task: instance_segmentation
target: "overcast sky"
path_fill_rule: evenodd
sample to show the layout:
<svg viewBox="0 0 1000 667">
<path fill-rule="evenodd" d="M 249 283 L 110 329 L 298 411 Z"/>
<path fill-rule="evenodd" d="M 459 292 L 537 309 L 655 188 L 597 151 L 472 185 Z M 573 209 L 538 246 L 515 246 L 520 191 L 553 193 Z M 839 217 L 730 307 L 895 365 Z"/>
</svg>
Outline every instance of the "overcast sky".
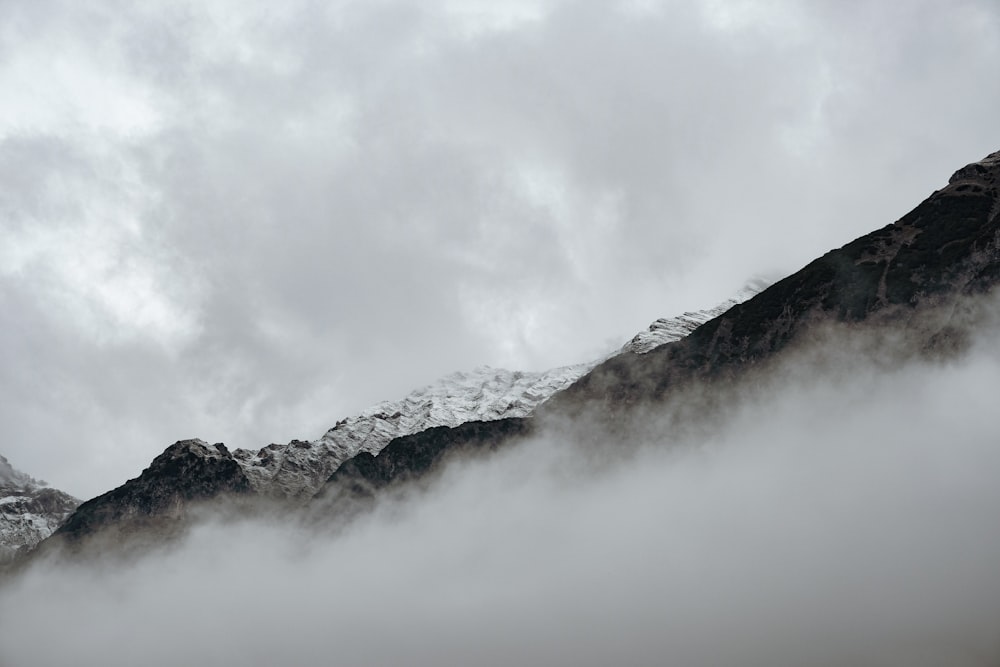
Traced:
<svg viewBox="0 0 1000 667">
<path fill-rule="evenodd" d="M 5 432 L 0 450 L 16 467 L 80 497 L 94 496 L 134 476 L 169 443 L 192 436 L 245 448 L 319 435 L 338 420 L 380 400 L 396 398 L 449 372 L 485 364 L 535 370 L 595 358 L 659 317 L 715 304 L 756 274 L 785 275 L 831 248 L 896 219 L 945 182 L 953 170 L 1000 148 L 1000 6 L 993 0 L 888 3 L 740 1 L 664 2 L 489 1 L 235 2 L 0 1 L 0 420 Z"/>
</svg>

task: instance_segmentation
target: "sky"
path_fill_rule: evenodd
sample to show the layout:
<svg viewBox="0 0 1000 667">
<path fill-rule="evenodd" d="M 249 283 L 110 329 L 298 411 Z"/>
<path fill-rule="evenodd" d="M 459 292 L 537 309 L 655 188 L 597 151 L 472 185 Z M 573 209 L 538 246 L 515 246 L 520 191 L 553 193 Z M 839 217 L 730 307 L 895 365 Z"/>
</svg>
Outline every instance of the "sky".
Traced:
<svg viewBox="0 0 1000 667">
<path fill-rule="evenodd" d="M 995 401 L 1000 378 L 1000 304 L 994 295 L 964 357 L 887 367 L 878 351 L 900 343 L 891 333 L 870 340 L 856 328 L 839 327 L 783 356 L 774 376 L 755 376 L 754 393 L 738 395 L 718 419 L 676 430 L 646 429 L 648 439 L 607 443 L 603 457 L 580 456 L 580 446 L 557 428 L 478 460 L 454 461 L 428 489 L 388 498 L 338 534 L 300 525 L 286 514 L 277 520 L 206 516 L 187 539 L 137 560 L 34 562 L 28 573 L 0 589 L 0 664 L 35 666 L 197 665 L 504 666 L 513 664 L 564 666 L 816 667 L 834 665 L 877 667 L 986 667 L 1000 663 L 1000 533 L 995 529 L 1000 497 Z M 661 415 L 702 399 L 696 392 L 673 396 Z"/>
<path fill-rule="evenodd" d="M 597 358 L 658 318 L 720 303 L 754 275 L 787 275 L 822 253 L 902 216 L 962 166 L 1000 148 L 1000 7 L 992 0 L 893 3 L 752 1 L 657 2 L 390 0 L 357 1 L 0 2 L 0 410 L 4 454 L 16 468 L 84 499 L 134 478 L 166 445 L 191 436 L 242 448 L 318 437 L 336 421 L 458 370 L 488 365 L 533 371 Z"/>
</svg>

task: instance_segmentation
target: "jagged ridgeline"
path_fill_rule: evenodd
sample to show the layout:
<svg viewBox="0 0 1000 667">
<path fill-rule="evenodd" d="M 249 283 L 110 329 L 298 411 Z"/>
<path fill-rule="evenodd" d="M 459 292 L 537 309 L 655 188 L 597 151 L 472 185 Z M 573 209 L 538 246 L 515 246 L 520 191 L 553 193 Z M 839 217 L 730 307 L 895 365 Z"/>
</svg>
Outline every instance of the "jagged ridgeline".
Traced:
<svg viewBox="0 0 1000 667">
<path fill-rule="evenodd" d="M 432 427 L 414 434 L 398 427 L 404 411 L 390 407 L 339 425 L 317 442 L 298 441 L 253 452 L 230 453 L 225 447 L 196 440 L 178 442 L 157 458 L 141 476 L 80 506 L 52 539 L 77 542 L 110 529 L 121 537 L 182 521 L 190 504 L 226 497 L 276 499 L 290 513 L 310 504 L 313 516 L 335 517 L 350 514 L 387 489 L 429 475 L 455 452 L 484 452 L 528 437 L 545 422 L 614 421 L 637 410 L 649 411 L 693 382 L 729 384 L 774 361 L 815 327 L 833 323 L 902 331 L 907 352 L 938 354 L 962 349 L 963 330 L 950 307 L 969 296 L 990 292 L 1000 278 L 1000 151 L 955 172 L 948 184 L 899 220 L 832 251 L 747 300 L 693 323 L 677 340 L 660 345 L 634 345 L 597 364 L 583 364 L 554 378 L 520 377 L 508 380 L 524 386 L 525 401 L 503 401 L 487 410 L 455 410 L 440 421 L 412 421 Z"/>
<path fill-rule="evenodd" d="M 901 219 L 815 259 L 801 270 L 694 330 L 689 336 L 639 358 L 627 352 L 607 360 L 549 402 L 548 409 L 580 414 L 600 409 L 615 410 L 660 400 L 687 381 L 739 374 L 749 366 L 771 359 L 801 335 L 804 329 L 830 321 L 906 328 L 911 344 L 926 349 L 957 343 L 962 333 L 956 321 L 934 315 L 963 297 L 982 294 L 992 289 L 1000 278 L 1000 199 L 997 192 L 1000 179 L 1000 151 L 955 172 L 946 187 L 934 193 Z"/>
</svg>

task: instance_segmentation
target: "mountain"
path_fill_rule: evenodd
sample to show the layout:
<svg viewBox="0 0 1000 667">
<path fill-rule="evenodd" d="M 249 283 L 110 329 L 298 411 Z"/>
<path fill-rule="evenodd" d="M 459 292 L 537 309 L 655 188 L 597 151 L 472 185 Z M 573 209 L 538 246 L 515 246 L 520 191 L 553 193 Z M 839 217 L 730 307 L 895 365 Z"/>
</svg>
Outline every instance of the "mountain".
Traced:
<svg viewBox="0 0 1000 667">
<path fill-rule="evenodd" d="M 72 542 L 109 528 L 121 539 L 153 530 L 162 536 L 178 530 L 190 505 L 220 496 L 258 497 L 275 501 L 290 500 L 301 504 L 313 499 L 347 460 L 354 461 L 336 479 L 346 479 L 349 470 L 365 469 L 364 464 L 391 444 L 391 451 L 407 452 L 404 469 L 430 468 L 437 454 L 453 450 L 452 430 L 481 444 L 497 435 L 492 424 L 497 423 L 507 436 L 545 400 L 564 389 L 597 364 L 599 360 L 537 372 L 512 371 L 484 366 L 469 372 L 453 373 L 396 401 L 384 401 L 355 416 L 343 419 L 314 441 L 293 440 L 287 444 L 272 444 L 255 451 L 240 448 L 231 452 L 221 443 L 212 445 L 196 439 L 178 441 L 157 458 L 140 475 L 117 488 L 82 504 L 56 532 L 56 538 Z M 622 348 L 643 354 L 680 337 L 766 286 L 764 279 L 755 279 L 742 288 L 734 297 L 710 309 L 654 321 L 648 330 L 637 335 Z M 415 454 L 408 443 L 420 432 L 439 439 Z M 330 503 L 336 494 L 327 490 L 320 501 Z M 375 465 L 376 469 L 390 458 L 382 457 Z M 395 478 L 391 472 L 382 474 L 387 481 Z"/>
<path fill-rule="evenodd" d="M 956 312 L 948 310 L 960 297 L 985 293 L 994 287 L 1000 277 L 1000 196 L 1000 151 L 956 171 L 947 184 L 898 221 L 859 238 L 811 262 L 807 266 L 693 331 L 689 336 L 639 357 L 627 352 L 604 361 L 555 398 L 546 409 L 577 414 L 610 409 L 614 411 L 659 401 L 675 388 L 693 380 L 730 376 L 771 358 L 801 336 L 806 329 L 828 322 L 877 324 L 905 329 L 913 344 L 925 351 L 961 344 L 962 328 Z"/>
<path fill-rule="evenodd" d="M 78 500 L 61 491 L 50 488 L 43 482 L 15 469 L 4 456 L 0 456 L 0 564 L 13 559 L 18 554 L 30 550 L 54 532 L 79 504 Z"/>
<path fill-rule="evenodd" d="M 382 402 L 355 416 L 340 420 L 320 438 L 310 442 L 295 440 L 286 445 L 272 444 L 255 452 L 242 449 L 233 451 L 233 457 L 242 467 L 256 492 L 269 496 L 304 500 L 314 495 L 341 463 L 361 453 L 377 453 L 394 439 L 435 427 L 455 426 L 472 421 L 487 421 L 528 416 L 540 402 L 566 387 L 596 364 L 592 362 L 532 373 L 482 367 L 470 372 L 460 372 L 447 376 L 435 384 L 417 390 L 400 400 Z"/>
<path fill-rule="evenodd" d="M 388 487 L 430 474 L 455 452 L 486 452 L 532 434 L 542 425 L 558 422 L 583 438 L 596 429 L 618 436 L 634 415 L 652 411 L 677 392 L 698 382 L 721 390 L 752 379 L 755 373 L 828 326 L 884 332 L 890 356 L 953 354 L 965 345 L 969 323 L 961 305 L 964 298 L 989 292 L 1000 279 L 1000 151 L 956 171 L 947 184 L 899 220 L 829 252 L 771 286 L 751 285 L 745 301 L 669 321 L 658 321 L 607 359 L 539 374 L 515 373 L 484 368 L 468 374 L 456 374 L 399 401 L 385 403 L 338 423 L 318 440 L 269 446 L 255 452 L 190 440 L 175 443 L 135 480 L 83 504 L 56 534 L 73 540 L 110 526 L 124 534 L 183 517 L 189 504 L 221 496 L 256 497 L 305 502 L 320 516 L 347 513 Z"/>
<path fill-rule="evenodd" d="M 223 443 L 210 444 L 197 439 L 178 441 L 153 460 L 140 476 L 105 494 L 82 503 L 54 534 L 75 541 L 101 530 L 110 528 L 124 536 L 152 527 L 160 528 L 184 517 L 187 506 L 193 502 L 205 500 L 223 494 L 249 494 L 252 490 L 249 480 Z"/>
<path fill-rule="evenodd" d="M 621 348 L 620 352 L 630 352 L 636 354 L 646 354 L 663 345 L 680 339 L 688 335 L 703 324 L 727 311 L 732 307 L 751 298 L 768 287 L 771 281 L 758 277 L 751 280 L 732 297 L 710 309 L 686 313 L 673 318 L 661 318 L 654 321 L 646 331 L 640 332 Z M 589 366 L 587 370 L 593 367 L 596 363 Z"/>
<path fill-rule="evenodd" d="M 327 482 L 316 498 L 325 512 L 346 511 L 377 490 L 425 474 L 454 451 L 500 447 L 504 442 L 529 435 L 541 424 L 556 423 L 579 439 L 621 440 L 636 414 L 651 414 L 674 393 L 695 383 L 709 383 L 716 389 L 714 401 L 724 401 L 725 391 L 737 382 L 745 382 L 812 331 L 836 324 L 889 333 L 889 356 L 954 354 L 966 341 L 969 314 L 960 307 L 963 297 L 985 294 L 1000 281 L 1000 151 L 956 171 L 947 184 L 899 220 L 825 254 L 798 271 L 692 330 L 689 335 L 650 350 L 626 349 L 600 363 L 538 408 L 531 421 L 499 420 L 470 429 L 424 432 L 395 442 L 374 457 L 347 461 Z"/>
<path fill-rule="evenodd" d="M 545 400 L 567 387 L 601 361 L 597 360 L 539 372 L 512 371 L 485 366 L 472 371 L 452 374 L 397 401 L 387 401 L 338 422 L 320 438 L 310 442 L 295 440 L 286 445 L 272 444 L 257 451 L 236 449 L 232 456 L 242 467 L 255 491 L 266 496 L 305 500 L 315 495 L 332 473 L 345 461 L 362 453 L 376 454 L 395 439 L 437 427 L 457 427 L 465 423 L 527 417 Z M 762 277 L 750 281 L 731 298 L 710 309 L 685 313 L 678 317 L 656 319 L 647 330 L 636 335 L 622 349 L 642 354 L 687 335 L 697 327 L 764 289 L 768 283 Z"/>
</svg>

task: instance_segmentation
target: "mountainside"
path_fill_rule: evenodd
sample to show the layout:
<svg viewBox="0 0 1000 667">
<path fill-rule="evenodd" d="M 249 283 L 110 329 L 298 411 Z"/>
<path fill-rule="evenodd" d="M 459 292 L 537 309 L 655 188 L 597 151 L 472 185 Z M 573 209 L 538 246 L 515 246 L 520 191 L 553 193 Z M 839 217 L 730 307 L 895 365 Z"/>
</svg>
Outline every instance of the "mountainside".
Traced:
<svg viewBox="0 0 1000 667">
<path fill-rule="evenodd" d="M 482 367 L 470 372 L 454 373 L 397 401 L 385 401 L 355 416 L 341 420 L 320 438 L 310 442 L 295 440 L 286 445 L 273 444 L 256 451 L 237 449 L 232 454 L 243 468 L 255 491 L 267 496 L 306 499 L 314 495 L 341 463 L 361 453 L 376 454 L 394 439 L 437 427 L 456 427 L 464 423 L 527 417 L 545 400 L 566 388 L 601 361 L 597 360 L 538 372 L 524 372 Z M 710 309 L 685 313 L 679 317 L 658 319 L 621 348 L 641 355 L 687 335 L 700 325 L 759 292 L 767 286 L 767 281 L 758 278 L 748 283 L 733 297 Z"/>
<path fill-rule="evenodd" d="M 233 457 L 242 466 L 255 491 L 269 496 L 302 499 L 311 497 L 342 462 L 360 453 L 376 453 L 396 438 L 436 427 L 452 427 L 468 422 L 528 416 L 540 402 L 569 385 L 597 363 L 593 362 L 533 373 L 481 367 L 473 371 L 452 374 L 397 401 L 385 401 L 364 411 L 359 415 L 340 420 L 319 439 L 309 442 L 295 440 L 286 445 L 272 444 L 255 452 L 243 449 L 234 450 Z"/>
<path fill-rule="evenodd" d="M 680 339 L 688 335 L 703 324 L 727 311 L 732 307 L 749 299 L 767 288 L 770 283 L 762 278 L 755 278 L 749 282 L 731 298 L 710 309 L 685 313 L 673 318 L 661 318 L 654 321 L 647 330 L 639 333 L 621 348 L 620 352 L 631 352 L 637 354 L 646 354 L 663 345 Z M 588 371 L 597 363 L 589 365 Z"/>
<path fill-rule="evenodd" d="M 675 386 L 691 379 L 716 377 L 761 362 L 783 349 L 807 327 L 826 321 L 855 323 L 876 318 L 882 323 L 909 328 L 925 347 L 960 343 L 961 328 L 947 317 L 913 319 L 918 310 L 954 304 L 957 297 L 983 293 L 994 287 L 1000 277 L 1000 196 L 1000 151 L 957 171 L 944 189 L 937 191 L 900 220 L 859 238 L 811 262 L 806 267 L 700 327 L 684 339 L 655 349 L 640 359 L 629 351 L 602 362 L 546 406 L 548 411 L 575 414 L 596 410 L 616 410 L 661 399 Z"/>
<path fill-rule="evenodd" d="M 445 457 L 459 452 L 470 453 L 494 450 L 498 445 L 531 434 L 531 419 L 513 417 L 490 421 L 472 421 L 453 427 L 440 426 L 395 439 L 378 453 L 363 452 L 346 461 L 332 474 L 312 500 L 312 510 L 340 515 L 350 513 L 351 509 L 372 499 L 382 488 L 419 478 L 437 467 Z"/>
<path fill-rule="evenodd" d="M 179 441 L 160 454 L 140 476 L 81 505 L 70 517 L 51 521 L 45 534 L 31 543 L 31 547 L 58 527 L 57 538 L 74 541 L 109 527 L 125 536 L 153 528 L 168 531 L 186 516 L 188 504 L 223 496 L 259 496 L 274 500 L 308 501 L 324 491 L 311 505 L 331 506 L 345 495 L 331 490 L 326 481 L 337 472 L 335 487 L 354 475 L 352 499 L 363 486 L 375 487 L 396 480 L 398 473 L 428 469 L 446 452 L 461 446 L 479 446 L 527 428 L 525 421 L 543 401 L 563 390 L 598 363 L 594 361 L 537 372 L 525 372 L 485 367 L 452 374 L 397 401 L 384 401 L 354 416 L 339 421 L 320 438 L 312 441 L 293 440 L 287 444 L 271 444 L 257 451 L 238 449 L 231 452 L 221 443 L 210 445 L 198 439 Z M 677 318 L 660 318 L 622 347 L 641 355 L 682 336 L 767 286 L 763 279 L 750 281 L 732 298 L 710 309 L 685 313 Z M 392 443 L 388 454 L 372 466 L 362 465 Z M 423 432 L 432 444 L 417 446 L 419 456 L 410 451 Z M 380 484 L 365 477 L 373 474 L 381 478 Z M 355 462 L 340 472 L 344 461 Z"/>
<path fill-rule="evenodd" d="M 541 423 L 553 422 L 565 429 L 579 423 L 577 436 L 590 437 L 595 429 L 610 429 L 617 438 L 630 415 L 642 409 L 651 411 L 672 392 L 697 381 L 729 383 L 770 360 L 809 329 L 833 322 L 896 331 L 893 354 L 946 354 L 961 348 L 966 335 L 965 313 L 958 306 L 962 297 L 988 293 L 1000 279 L 1000 151 L 956 172 L 946 185 L 901 219 L 822 256 L 799 271 L 694 329 L 689 335 L 643 353 L 628 348 L 601 363 L 539 407 L 531 421 L 506 424 L 501 420 L 488 425 L 494 438 L 487 446 L 495 448 L 509 438 L 508 428 L 519 437 L 529 434 Z M 348 461 L 328 482 L 318 498 L 331 498 L 348 506 L 372 490 L 412 478 L 430 468 L 421 461 L 415 467 L 404 449 L 418 451 L 433 446 L 437 463 L 445 458 L 448 449 L 465 450 L 470 444 L 469 434 L 453 429 L 450 444 L 442 447 L 442 433 L 420 433 L 383 451 L 372 460 Z M 477 433 L 473 443 L 482 445 L 483 435 Z"/>
<path fill-rule="evenodd" d="M 151 517 L 168 521 L 182 518 L 189 503 L 215 497 L 221 494 L 248 494 L 252 488 L 247 478 L 226 447 L 222 443 L 211 444 L 196 439 L 180 441 L 169 447 L 144 470 L 140 476 L 107 493 L 82 503 L 70 517 L 60 526 L 55 535 L 75 540 L 109 527 L 125 534 L 136 532 L 148 526 Z"/>
<path fill-rule="evenodd" d="M 78 500 L 61 491 L 52 488 L 13 468 L 5 457 L 0 456 L 0 564 L 22 552 L 29 550 L 53 533 L 79 504 Z"/>
<path fill-rule="evenodd" d="M 425 476 L 455 451 L 487 451 L 530 434 L 542 423 L 579 424 L 584 434 L 596 423 L 602 428 L 616 428 L 638 409 L 656 410 L 658 403 L 692 382 L 731 384 L 776 359 L 779 354 L 829 323 L 898 333 L 892 340 L 898 354 L 949 354 L 962 348 L 966 334 L 961 299 L 990 291 L 1000 279 L 1000 151 L 957 171 L 946 185 L 899 220 L 821 256 L 796 273 L 755 294 L 762 285 L 751 285 L 745 294 L 751 299 L 669 321 L 659 320 L 624 346 L 621 352 L 596 364 L 580 364 L 542 373 L 518 373 L 485 368 L 466 374 L 455 374 L 400 401 L 384 403 L 338 423 L 318 440 L 269 446 L 255 452 L 190 440 L 178 442 L 156 459 L 140 477 L 79 507 L 57 534 L 77 538 L 111 525 L 129 533 L 159 517 L 168 520 L 183 517 L 187 503 L 223 495 L 254 496 L 301 501 L 313 499 L 311 508 L 326 513 L 346 511 L 387 486 Z"/>
</svg>

